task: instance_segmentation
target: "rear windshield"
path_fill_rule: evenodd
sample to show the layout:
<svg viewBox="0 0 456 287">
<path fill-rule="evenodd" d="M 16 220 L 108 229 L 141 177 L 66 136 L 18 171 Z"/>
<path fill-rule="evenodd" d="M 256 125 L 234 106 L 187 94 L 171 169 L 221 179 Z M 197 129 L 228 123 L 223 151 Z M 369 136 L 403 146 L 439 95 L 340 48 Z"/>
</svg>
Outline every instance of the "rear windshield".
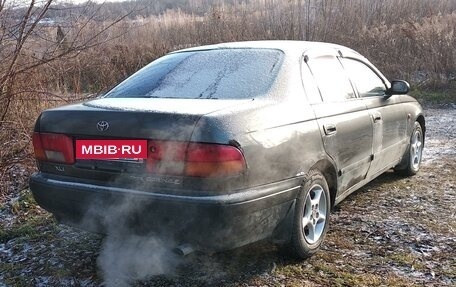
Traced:
<svg viewBox="0 0 456 287">
<path fill-rule="evenodd" d="M 138 97 L 153 98 L 230 99 L 239 99 L 252 98 L 268 92 L 277 74 L 283 60 L 283 54 L 280 50 L 268 49 L 220 49 L 214 50 L 183 52 L 167 55 L 151 63 L 134 74 L 107 93 L 104 97 L 129 97 L 134 98 Z"/>
</svg>

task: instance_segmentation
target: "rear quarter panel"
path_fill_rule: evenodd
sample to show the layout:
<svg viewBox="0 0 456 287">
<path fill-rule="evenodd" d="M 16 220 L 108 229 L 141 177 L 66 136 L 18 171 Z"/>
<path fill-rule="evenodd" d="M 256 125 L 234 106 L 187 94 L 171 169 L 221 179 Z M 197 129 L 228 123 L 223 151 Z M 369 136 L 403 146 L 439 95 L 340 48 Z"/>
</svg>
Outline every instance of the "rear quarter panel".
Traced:
<svg viewBox="0 0 456 287">
<path fill-rule="evenodd" d="M 309 105 L 300 105 L 295 102 L 289 102 L 281 103 L 271 102 L 241 110 L 226 112 L 222 115 L 205 117 L 199 121 L 192 137 L 192 141 L 227 143 L 238 145 L 243 151 L 248 167 L 248 185 L 251 186 L 269 183 L 301 175 L 307 172 L 311 166 L 324 156 L 319 129 Z"/>
</svg>

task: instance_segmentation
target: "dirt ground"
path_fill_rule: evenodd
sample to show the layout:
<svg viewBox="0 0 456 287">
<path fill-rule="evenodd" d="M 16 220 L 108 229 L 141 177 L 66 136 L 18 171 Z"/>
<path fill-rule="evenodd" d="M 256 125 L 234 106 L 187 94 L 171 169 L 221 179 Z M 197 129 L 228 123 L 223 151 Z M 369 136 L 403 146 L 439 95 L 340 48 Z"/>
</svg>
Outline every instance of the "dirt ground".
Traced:
<svg viewBox="0 0 456 287">
<path fill-rule="evenodd" d="M 297 261 L 288 258 L 267 242 L 254 244 L 237 250 L 215 254 L 194 254 L 179 260 L 168 274 L 144 276 L 142 280 L 129 282 L 134 286 L 417 286 L 456 286 L 456 105 L 449 105 L 442 109 L 426 108 L 427 133 L 422 168 L 418 175 L 408 178 L 397 176 L 391 171 L 384 174 L 368 185 L 353 194 L 340 204 L 331 215 L 330 229 L 322 250 L 309 260 Z M 36 206 L 27 188 L 19 183 L 11 181 L 12 192 L 0 204 L 0 286 L 125 286 L 105 283 L 104 274 L 100 269 L 100 256 L 106 246 L 101 236 L 57 224 L 48 213 Z M 10 171 L 17 178 L 27 177 L 29 171 L 18 165 Z"/>
</svg>

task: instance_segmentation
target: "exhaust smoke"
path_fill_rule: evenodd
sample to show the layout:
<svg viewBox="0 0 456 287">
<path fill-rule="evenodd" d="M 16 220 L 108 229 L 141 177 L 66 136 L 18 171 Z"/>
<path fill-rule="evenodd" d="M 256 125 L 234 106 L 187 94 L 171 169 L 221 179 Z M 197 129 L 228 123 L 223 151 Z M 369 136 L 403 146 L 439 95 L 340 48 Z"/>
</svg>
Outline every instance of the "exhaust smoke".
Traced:
<svg viewBox="0 0 456 287">
<path fill-rule="evenodd" d="M 155 233 L 143 230 L 136 225 L 136 216 L 147 208 L 140 200 L 132 198 L 123 198 L 114 202 L 107 203 L 98 201 L 93 203 L 90 208 L 86 213 L 83 220 L 78 225 L 94 230 L 98 230 L 102 227 L 103 232 L 106 236 L 103 241 L 97 263 L 102 275 L 105 287 L 119 287 L 130 286 L 139 280 L 146 280 L 151 277 L 157 275 L 174 273 L 177 266 L 182 261 L 182 257 L 178 256 L 173 250 L 177 245 L 172 238 L 172 236 L 154 230 Z M 167 226 L 162 226 L 165 230 Z"/>
<path fill-rule="evenodd" d="M 97 263 L 102 273 L 105 285 L 108 287 L 118 287 L 129 286 L 137 280 L 145 280 L 154 275 L 167 274 L 172 273 L 177 265 L 179 257 L 172 252 L 172 247 L 165 241 L 159 238 L 155 237 L 132 235 L 126 234 L 120 237 L 108 234 L 103 243 L 101 252 L 97 260 Z"/>
</svg>

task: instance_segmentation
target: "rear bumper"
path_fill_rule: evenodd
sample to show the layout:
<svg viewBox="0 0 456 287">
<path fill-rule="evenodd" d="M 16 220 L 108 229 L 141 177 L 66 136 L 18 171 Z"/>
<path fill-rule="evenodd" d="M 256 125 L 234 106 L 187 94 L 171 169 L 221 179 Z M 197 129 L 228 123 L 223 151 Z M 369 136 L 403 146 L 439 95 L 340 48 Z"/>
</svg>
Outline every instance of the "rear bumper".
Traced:
<svg viewBox="0 0 456 287">
<path fill-rule="evenodd" d="M 158 191 L 147 192 L 123 188 L 110 187 L 74 181 L 75 179 L 36 172 L 30 179 L 30 187 L 37 203 L 65 223 L 92 231 L 98 231 L 106 233 L 135 231 L 146 234 L 151 233 L 172 237 L 178 244 L 189 243 L 200 249 L 211 250 L 218 250 L 234 248 L 272 236 L 275 231 L 280 230 L 281 236 L 287 236 L 283 226 L 291 220 L 286 220 L 293 212 L 294 202 L 300 187 L 300 179 L 296 178 L 245 190 L 238 190 L 231 194 L 208 196 L 188 196 L 188 191 L 184 195 L 176 195 L 177 192 L 165 193 Z"/>
</svg>

